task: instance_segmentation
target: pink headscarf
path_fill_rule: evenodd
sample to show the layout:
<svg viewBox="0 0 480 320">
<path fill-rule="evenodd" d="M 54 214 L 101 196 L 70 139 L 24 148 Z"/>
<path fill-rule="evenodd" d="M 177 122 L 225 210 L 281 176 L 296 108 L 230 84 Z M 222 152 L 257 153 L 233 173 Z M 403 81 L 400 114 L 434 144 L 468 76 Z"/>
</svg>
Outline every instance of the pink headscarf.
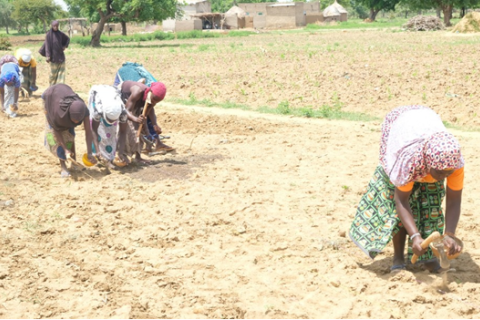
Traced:
<svg viewBox="0 0 480 320">
<path fill-rule="evenodd" d="M 424 152 L 426 165 L 428 169 L 432 168 L 437 170 L 456 169 L 463 161 L 458 140 L 451 134 L 447 132 L 440 132 L 433 135 L 426 143 Z"/>
<path fill-rule="evenodd" d="M 153 82 L 150 87 L 146 89 L 144 95 L 143 99 L 144 101 L 147 99 L 148 93 L 149 92 L 151 91 L 154 95 L 160 98 L 160 101 L 163 100 L 166 94 L 166 86 L 161 82 Z"/>
<path fill-rule="evenodd" d="M 380 163 L 389 177 L 391 182 L 396 186 L 403 186 L 410 182 L 418 180 L 428 175 L 431 168 L 439 170 L 452 169 L 458 169 L 464 167 L 464 161 L 460 149 L 460 145 L 453 135 L 448 133 L 439 116 L 432 109 L 422 106 L 404 106 L 393 110 L 387 115 L 382 126 L 382 138 L 380 150 Z"/>
</svg>

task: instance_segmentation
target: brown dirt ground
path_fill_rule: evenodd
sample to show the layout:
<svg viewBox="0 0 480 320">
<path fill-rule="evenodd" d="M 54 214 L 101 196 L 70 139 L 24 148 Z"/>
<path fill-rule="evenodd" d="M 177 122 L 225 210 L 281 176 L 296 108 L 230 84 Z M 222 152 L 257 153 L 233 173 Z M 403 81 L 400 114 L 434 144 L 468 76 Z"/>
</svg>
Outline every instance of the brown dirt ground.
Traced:
<svg viewBox="0 0 480 320">
<path fill-rule="evenodd" d="M 465 243 L 466 252 L 453 262 L 455 273 L 449 273 L 445 288 L 441 278 L 416 268 L 390 275 L 392 246 L 372 262 L 345 236 L 357 204 L 377 163 L 380 120 L 367 123 L 296 118 L 245 111 L 181 106 L 165 102 L 157 114 L 178 153 L 150 158 L 155 162 L 151 167 L 131 167 L 108 174 L 97 168 L 73 172 L 73 179 L 60 179 L 58 163 L 42 148 L 44 121 L 41 100 L 38 95 L 21 101 L 18 119 L 0 118 L 0 146 L 3 151 L 0 173 L 0 208 L 3 218 L 0 224 L 0 317 L 7 318 L 373 318 L 479 318 L 480 306 L 480 246 L 476 247 L 479 218 L 474 215 L 480 204 L 477 194 L 479 173 L 469 170 L 479 164 L 479 133 L 451 130 L 461 141 L 467 167 L 462 215 L 457 234 Z M 307 103 L 331 103 L 331 97 L 336 91 L 347 110 L 366 112 L 380 117 L 396 105 L 415 102 L 425 85 L 431 104 L 446 120 L 476 126 L 478 68 L 475 63 L 476 38 L 455 38 L 435 33 L 339 32 L 299 35 L 297 46 L 292 35 L 270 34 L 255 37 L 201 41 L 172 42 L 173 47 L 84 49 L 73 46 L 68 52 L 67 81 L 83 95 L 93 83 L 111 83 L 119 61 L 132 58 L 145 59 L 158 50 L 152 65 L 168 85 L 170 97 L 188 96 L 191 91 L 199 98 L 231 100 L 258 106 L 302 95 Z M 346 51 L 331 52 L 316 50 L 314 63 L 302 49 L 303 43 L 327 40 Z M 213 44 L 219 50 L 231 50 L 230 60 L 217 53 L 197 50 L 200 44 Z M 41 61 L 39 83 L 42 90 L 47 84 L 46 65 Z M 77 130 L 78 154 L 85 151 L 83 130 Z M 280 42 L 285 42 L 293 52 L 289 59 L 281 58 L 280 52 L 288 53 Z M 446 91 L 461 95 L 458 99 L 445 97 Z M 219 57 L 213 66 L 206 57 Z M 386 86 L 391 87 L 392 99 L 388 100 Z M 318 81 L 322 86 L 314 87 L 311 81 Z M 238 93 L 243 87 L 249 94 Z"/>
</svg>

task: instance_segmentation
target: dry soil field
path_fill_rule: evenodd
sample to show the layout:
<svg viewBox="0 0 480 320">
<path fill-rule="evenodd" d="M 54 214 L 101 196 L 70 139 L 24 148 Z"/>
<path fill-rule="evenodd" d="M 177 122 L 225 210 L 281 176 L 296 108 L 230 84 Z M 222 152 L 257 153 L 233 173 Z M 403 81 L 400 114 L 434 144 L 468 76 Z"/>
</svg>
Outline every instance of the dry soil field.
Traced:
<svg viewBox="0 0 480 320">
<path fill-rule="evenodd" d="M 144 167 L 133 166 L 107 175 L 98 168 L 74 172 L 72 179 L 61 179 L 55 159 L 42 147 L 44 119 L 39 93 L 47 87 L 47 64 L 39 59 L 39 91 L 33 98 L 21 100 L 18 119 L 0 118 L 0 146 L 2 151 L 0 171 L 0 317 L 8 318 L 350 318 L 478 318 L 480 313 L 480 250 L 477 246 L 480 174 L 474 169 L 480 165 L 480 132 L 452 129 L 462 145 L 467 167 L 462 215 L 457 235 L 465 241 L 465 253 L 452 263 L 457 272 L 448 273 L 447 286 L 443 287 L 442 277 L 414 268 L 391 275 L 392 246 L 372 262 L 345 236 L 358 202 L 377 163 L 381 119 L 391 108 L 408 103 L 423 103 L 432 107 L 447 121 L 463 127 L 478 128 L 479 36 L 452 36 L 445 32 L 425 33 L 350 30 L 345 32 L 266 33 L 249 37 L 143 43 L 138 46 L 85 49 L 72 45 L 67 52 L 67 83 L 85 97 L 91 84 L 112 83 L 116 69 L 125 61 L 140 61 L 168 86 L 167 100 L 156 110 L 165 133 L 172 136 L 170 143 L 178 149 L 176 154 L 152 157 L 153 166 Z M 288 101 L 290 108 L 340 105 L 344 111 L 367 113 L 380 119 L 367 122 L 299 118 L 232 109 L 183 106 L 170 103 L 176 98 L 242 103 L 254 109 Z M 78 153 L 85 151 L 84 132 L 77 130 Z M 41 44 L 18 38 L 16 44 L 36 49 Z"/>
</svg>

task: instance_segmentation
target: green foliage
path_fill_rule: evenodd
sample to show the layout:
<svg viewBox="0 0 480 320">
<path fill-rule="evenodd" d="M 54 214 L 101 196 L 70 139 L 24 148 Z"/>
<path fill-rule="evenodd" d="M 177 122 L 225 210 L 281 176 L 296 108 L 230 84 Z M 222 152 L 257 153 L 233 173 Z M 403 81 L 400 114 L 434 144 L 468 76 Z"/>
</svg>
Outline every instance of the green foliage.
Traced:
<svg viewBox="0 0 480 320">
<path fill-rule="evenodd" d="M 101 28 L 105 23 L 112 20 L 127 22 L 134 21 L 146 21 L 155 20 L 160 21 L 169 18 L 174 17 L 177 10 L 177 4 L 176 0 L 136 0 L 132 1 L 116 0 L 91 0 L 87 1 L 81 0 L 64 0 L 71 7 L 76 7 L 80 9 L 80 14 L 88 18 L 93 22 L 99 22 L 99 26 L 92 33 L 92 39 L 91 43 L 95 46 L 100 44 Z"/>
<path fill-rule="evenodd" d="M 43 24 L 44 31 L 46 31 L 47 27 L 50 23 L 51 19 L 52 21 L 58 13 L 62 12 L 61 7 L 53 2 L 53 0 L 15 0 L 13 6 L 14 6 L 14 10 L 12 14 L 12 18 L 22 25 L 26 27 L 28 32 L 28 25 L 33 24 L 40 22 Z"/>
<path fill-rule="evenodd" d="M 408 20 L 398 18 L 400 19 L 378 19 L 371 23 L 367 23 L 362 20 L 358 20 L 352 19 L 348 21 L 343 22 L 339 22 L 335 24 L 331 25 L 325 25 L 309 24 L 303 29 L 314 31 L 312 30 L 333 29 L 365 29 L 386 28 L 390 28 L 401 27 Z"/>
<path fill-rule="evenodd" d="M 12 27 L 15 26 L 15 22 L 12 18 L 13 9 L 13 5 L 7 0 L 0 0 L 0 27 L 6 27 L 7 32 L 8 34 L 8 27 Z"/>
<path fill-rule="evenodd" d="M 6 51 L 11 49 L 11 44 L 9 40 L 9 37 L 5 35 L 1 34 L 0 35 L 0 50 L 2 50 Z"/>
<path fill-rule="evenodd" d="M 136 34 L 129 36 L 122 36 L 118 35 L 112 36 L 102 35 L 100 39 L 100 43 L 127 43 L 142 42 L 160 40 L 174 40 L 176 35 L 176 39 L 193 39 L 208 38 L 231 37 L 245 36 L 255 34 L 254 32 L 242 31 L 232 31 L 227 34 L 223 34 L 212 32 L 204 32 L 200 30 L 189 31 L 179 32 L 175 34 L 174 33 L 167 33 L 162 31 L 158 31 L 148 34 Z M 90 43 L 90 38 L 84 37 L 73 37 L 70 41 L 84 47 L 88 46 Z M 204 46 L 198 49 L 202 52 L 208 48 Z"/>
<path fill-rule="evenodd" d="M 287 100 L 283 100 L 285 101 L 280 102 L 277 108 L 278 112 L 282 114 L 290 114 L 291 112 L 290 108 L 289 103 Z"/>
</svg>

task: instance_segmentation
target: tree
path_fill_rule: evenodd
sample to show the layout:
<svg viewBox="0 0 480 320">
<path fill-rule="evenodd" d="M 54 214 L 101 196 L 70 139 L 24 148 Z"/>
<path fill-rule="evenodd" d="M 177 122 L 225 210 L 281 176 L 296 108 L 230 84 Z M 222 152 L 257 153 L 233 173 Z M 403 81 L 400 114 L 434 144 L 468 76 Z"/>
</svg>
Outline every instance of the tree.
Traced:
<svg viewBox="0 0 480 320">
<path fill-rule="evenodd" d="M 12 17 L 17 20 L 20 24 L 26 27 L 26 31 L 28 32 L 28 25 L 37 23 L 39 21 L 43 23 L 43 28 L 44 32 L 47 32 L 47 21 L 53 20 L 56 14 L 62 11 L 60 6 L 55 4 L 52 0 L 15 0 L 14 5 L 14 10 L 12 14 Z"/>
<path fill-rule="evenodd" d="M 170 17 L 174 17 L 176 12 L 176 0 L 137 0 L 133 1 L 117 0 L 65 0 L 69 6 L 77 6 L 81 8 L 81 13 L 92 21 L 98 21 L 97 28 L 93 30 L 90 45 L 96 47 L 100 46 L 100 38 L 106 22 L 110 21 L 114 17 L 120 21 L 136 21 L 163 20 Z"/>
<path fill-rule="evenodd" d="M 443 17 L 445 26 L 452 26 L 451 21 L 452 16 L 453 8 L 469 8 L 477 6 L 480 2 L 479 0 L 402 0 L 413 9 L 435 9 L 439 8 L 443 13 Z"/>
<path fill-rule="evenodd" d="M 13 5 L 7 0 L 0 0 L 0 27 L 5 27 L 6 29 L 6 33 L 9 34 L 9 27 L 11 27 L 15 25 L 15 20 L 12 19 L 13 7 Z"/>
<path fill-rule="evenodd" d="M 370 20 L 375 21 L 377 14 L 382 10 L 388 11 L 395 10 L 395 6 L 401 1 L 399 0 L 359 0 L 355 2 L 357 2 L 364 5 L 365 6 L 370 9 L 370 17 L 369 15 Z"/>
</svg>

